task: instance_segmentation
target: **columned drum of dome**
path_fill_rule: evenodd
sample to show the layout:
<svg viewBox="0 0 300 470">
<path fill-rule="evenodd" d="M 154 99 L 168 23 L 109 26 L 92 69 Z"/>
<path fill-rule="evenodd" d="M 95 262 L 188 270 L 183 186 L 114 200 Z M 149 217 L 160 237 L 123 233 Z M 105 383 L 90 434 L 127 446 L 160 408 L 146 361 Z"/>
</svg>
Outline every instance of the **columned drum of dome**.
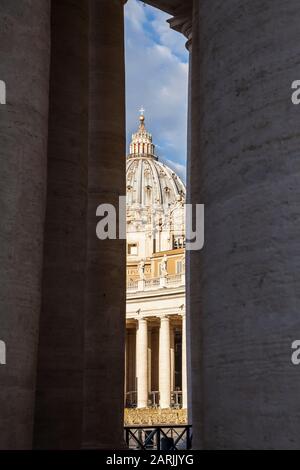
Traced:
<svg viewBox="0 0 300 470">
<path fill-rule="evenodd" d="M 141 114 L 139 120 L 139 128 L 132 136 L 126 168 L 127 202 L 127 298 L 126 321 L 127 332 L 126 351 L 126 367 L 125 408 L 139 408 L 133 412 L 127 410 L 126 416 L 136 415 L 139 421 L 144 419 L 155 424 L 157 409 L 164 408 L 164 413 L 173 408 L 178 409 L 187 404 L 186 389 L 186 364 L 185 339 L 181 336 L 186 329 L 184 324 L 185 318 L 185 220 L 184 207 L 186 191 L 184 183 L 173 170 L 160 161 L 156 154 L 152 136 L 147 130 L 145 124 L 145 116 Z M 182 415 L 186 420 L 186 414 L 183 410 Z M 143 328 L 141 337 L 141 324 Z"/>
</svg>

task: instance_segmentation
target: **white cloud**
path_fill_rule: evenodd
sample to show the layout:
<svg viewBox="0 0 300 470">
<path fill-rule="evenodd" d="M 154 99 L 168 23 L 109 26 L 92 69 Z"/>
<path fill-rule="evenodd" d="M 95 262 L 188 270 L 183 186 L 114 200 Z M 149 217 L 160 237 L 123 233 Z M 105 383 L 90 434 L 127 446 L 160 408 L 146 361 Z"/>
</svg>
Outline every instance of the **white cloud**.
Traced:
<svg viewBox="0 0 300 470">
<path fill-rule="evenodd" d="M 143 30 L 143 25 L 147 20 L 145 9 L 142 3 L 141 2 L 133 1 L 129 1 L 126 6 L 125 11 L 125 21 L 128 23 L 126 24 L 130 23 L 130 26 L 134 32 L 142 32 Z"/>
<path fill-rule="evenodd" d="M 186 180 L 186 166 L 167 159 L 168 160 L 165 160 L 166 165 L 173 169 L 176 174 L 185 182 Z"/>
<path fill-rule="evenodd" d="M 159 155 L 166 160 L 173 162 L 173 166 L 179 163 L 178 170 L 182 174 L 186 158 L 187 95 L 188 68 L 187 59 L 187 53 L 184 48 L 185 40 L 183 36 L 171 30 L 166 22 L 167 15 L 148 6 L 144 8 L 140 1 L 134 0 L 129 0 L 125 9 L 126 25 L 126 70 L 127 92 L 127 121 L 128 135 L 136 130 L 138 122 L 138 111 L 142 104 L 146 110 L 146 126 L 153 135 Z"/>
</svg>

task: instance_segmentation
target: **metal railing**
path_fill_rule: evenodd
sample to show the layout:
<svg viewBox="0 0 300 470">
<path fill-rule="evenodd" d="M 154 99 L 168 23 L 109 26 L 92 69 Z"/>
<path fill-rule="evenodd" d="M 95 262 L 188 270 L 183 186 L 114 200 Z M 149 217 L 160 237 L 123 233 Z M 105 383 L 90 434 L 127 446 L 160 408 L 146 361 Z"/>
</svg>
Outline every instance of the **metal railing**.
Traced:
<svg viewBox="0 0 300 470">
<path fill-rule="evenodd" d="M 178 390 L 171 392 L 171 408 L 179 409 L 182 408 L 182 391 Z"/>
<path fill-rule="evenodd" d="M 126 408 L 136 408 L 137 406 L 137 392 L 135 391 L 130 391 L 126 393 Z"/>
<path fill-rule="evenodd" d="M 176 390 L 171 392 L 171 399 L 170 408 L 178 409 L 182 409 L 182 391 Z M 150 391 L 148 397 L 148 407 L 153 408 L 158 408 L 160 403 L 160 391 Z M 130 391 L 126 393 L 126 408 L 137 408 L 137 391 Z"/>
<path fill-rule="evenodd" d="M 125 426 L 124 429 L 126 443 L 129 449 L 136 450 L 166 450 L 171 451 L 190 450 L 192 446 L 192 427 L 189 425 L 176 425 L 172 426 Z"/>
<path fill-rule="evenodd" d="M 160 399 L 160 395 L 159 391 L 151 391 L 149 392 L 149 396 L 148 403 L 149 407 L 156 408 L 160 407 L 159 406 Z"/>
</svg>

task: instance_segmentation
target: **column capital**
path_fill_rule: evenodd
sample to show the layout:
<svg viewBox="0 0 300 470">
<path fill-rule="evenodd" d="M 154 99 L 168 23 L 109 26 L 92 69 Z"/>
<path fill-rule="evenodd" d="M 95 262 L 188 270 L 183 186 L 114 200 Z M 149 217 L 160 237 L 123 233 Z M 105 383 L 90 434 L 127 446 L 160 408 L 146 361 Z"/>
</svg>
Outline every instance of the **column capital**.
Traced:
<svg viewBox="0 0 300 470">
<path fill-rule="evenodd" d="M 163 321 L 170 321 L 170 317 L 167 315 L 165 315 L 161 317 L 160 318 L 161 323 Z"/>
<path fill-rule="evenodd" d="M 138 323 L 143 322 L 147 322 L 147 318 L 145 317 L 139 317 L 141 318 L 137 318 Z"/>
<path fill-rule="evenodd" d="M 188 40 L 186 44 L 186 47 L 190 53 L 191 51 L 192 41 L 193 19 L 193 8 L 191 4 L 189 4 L 179 8 L 176 13 L 171 19 L 167 20 L 169 24 L 171 29 L 183 34 Z"/>
</svg>

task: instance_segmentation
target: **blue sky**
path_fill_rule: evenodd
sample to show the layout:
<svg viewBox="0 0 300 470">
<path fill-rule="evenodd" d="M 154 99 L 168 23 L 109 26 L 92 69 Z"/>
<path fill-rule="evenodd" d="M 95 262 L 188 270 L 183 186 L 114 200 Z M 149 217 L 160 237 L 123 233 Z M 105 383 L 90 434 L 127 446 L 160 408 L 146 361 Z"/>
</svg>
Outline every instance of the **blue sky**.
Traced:
<svg viewBox="0 0 300 470">
<path fill-rule="evenodd" d="M 127 119 L 127 148 L 132 133 L 136 131 L 138 124 L 139 109 L 142 105 L 145 109 L 146 123 L 147 130 L 152 133 L 157 153 L 160 159 L 174 169 L 185 180 L 186 154 L 187 113 L 188 67 L 188 53 L 185 47 L 186 39 L 180 34 L 170 29 L 169 25 L 166 21 L 170 16 L 137 0 L 128 0 L 125 9 L 126 53 L 126 97 Z"/>
</svg>

